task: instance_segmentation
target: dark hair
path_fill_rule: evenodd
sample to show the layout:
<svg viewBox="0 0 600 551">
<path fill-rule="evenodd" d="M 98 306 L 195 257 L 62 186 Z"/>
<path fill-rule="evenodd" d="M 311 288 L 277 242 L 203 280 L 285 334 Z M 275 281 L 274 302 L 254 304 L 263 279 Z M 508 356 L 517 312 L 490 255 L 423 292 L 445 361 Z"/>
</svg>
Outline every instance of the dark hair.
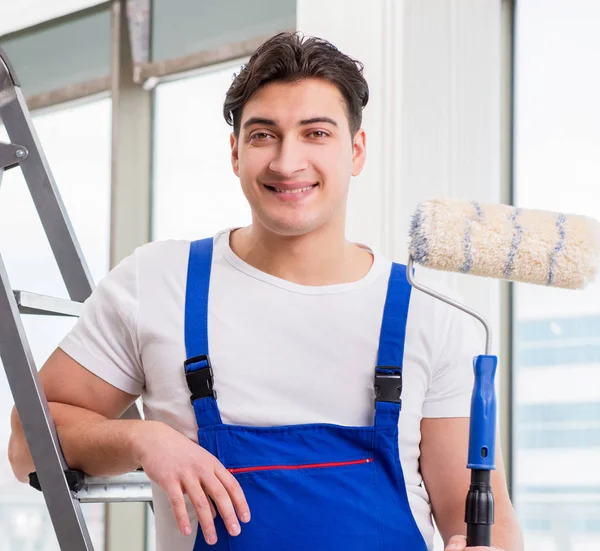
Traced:
<svg viewBox="0 0 600 551">
<path fill-rule="evenodd" d="M 360 128 L 362 121 L 362 110 L 367 104 L 369 97 L 368 85 L 363 76 L 363 64 L 344 54 L 328 41 L 314 37 L 304 37 L 299 33 L 287 33 L 279 33 L 265 42 L 254 52 L 249 61 L 235 77 L 226 95 L 223 111 L 225 119 L 233 128 L 235 134 L 239 135 L 240 125 L 243 108 L 250 98 L 263 86 L 271 82 L 295 82 L 308 78 L 318 78 L 328 81 L 336 86 L 345 100 L 350 130 L 353 136 Z"/>
</svg>

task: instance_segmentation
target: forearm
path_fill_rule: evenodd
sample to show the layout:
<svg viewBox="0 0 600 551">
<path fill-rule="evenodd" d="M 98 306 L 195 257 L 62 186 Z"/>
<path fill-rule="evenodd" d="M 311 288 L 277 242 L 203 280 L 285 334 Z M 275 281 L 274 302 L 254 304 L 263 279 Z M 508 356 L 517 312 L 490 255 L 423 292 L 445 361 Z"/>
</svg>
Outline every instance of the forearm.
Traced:
<svg viewBox="0 0 600 551">
<path fill-rule="evenodd" d="M 495 522 L 492 528 L 492 545 L 506 551 L 524 551 L 524 544 L 522 532 L 518 523 L 514 509 L 509 503 L 501 507 L 497 507 L 495 513 Z"/>
<path fill-rule="evenodd" d="M 134 436 L 144 421 L 136 420 L 112 420 L 89 410 L 69 405 L 50 402 L 49 406 L 57 431 L 60 443 L 68 466 L 94 476 L 109 476 L 135 470 L 140 466 L 134 444 Z M 22 482 L 27 482 L 29 473 L 35 470 L 34 465 L 19 418 L 14 409 L 11 418 L 12 433 L 9 445 L 9 460 L 16 478 Z"/>
</svg>

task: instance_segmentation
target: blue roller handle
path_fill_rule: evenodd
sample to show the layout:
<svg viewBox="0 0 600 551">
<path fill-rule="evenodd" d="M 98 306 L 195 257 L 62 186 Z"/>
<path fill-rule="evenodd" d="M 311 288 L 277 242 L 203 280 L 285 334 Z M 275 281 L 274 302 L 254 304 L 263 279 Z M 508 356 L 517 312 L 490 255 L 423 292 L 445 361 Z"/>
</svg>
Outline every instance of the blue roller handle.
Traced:
<svg viewBox="0 0 600 551">
<path fill-rule="evenodd" d="M 475 382 L 472 396 L 470 422 L 468 469 L 495 470 L 495 448 L 497 404 L 495 392 L 494 379 L 498 360 L 496 356 L 488 355 L 480 355 L 474 359 Z"/>
<path fill-rule="evenodd" d="M 467 525 L 467 545 L 471 547 L 480 546 L 489 547 L 491 543 L 491 530 L 494 520 L 494 500 L 491 485 L 491 470 L 495 469 L 495 451 L 496 417 L 497 406 L 495 393 L 494 380 L 497 364 L 497 357 L 488 355 L 475 357 L 474 364 L 475 382 L 472 398 L 470 424 L 468 467 L 471 471 L 471 483 L 467 498 L 465 512 L 465 521 Z"/>
</svg>

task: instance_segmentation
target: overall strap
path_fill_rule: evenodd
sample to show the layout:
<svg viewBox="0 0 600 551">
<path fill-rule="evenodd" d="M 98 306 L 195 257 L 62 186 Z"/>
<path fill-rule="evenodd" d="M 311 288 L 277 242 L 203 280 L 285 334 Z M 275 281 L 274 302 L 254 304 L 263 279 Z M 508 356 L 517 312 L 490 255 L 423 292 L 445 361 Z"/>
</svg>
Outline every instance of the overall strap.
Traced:
<svg viewBox="0 0 600 551">
<path fill-rule="evenodd" d="M 406 266 L 394 263 L 391 269 L 381 329 L 378 356 L 375 377 L 375 426 L 397 426 L 401 406 L 402 376 L 407 320 L 412 287 L 408 282 L 406 275 Z"/>
<path fill-rule="evenodd" d="M 188 387 L 191 393 L 190 399 L 193 406 L 199 428 L 204 426 L 222 423 L 216 400 L 216 393 L 213 389 L 213 374 L 208 345 L 208 304 L 213 248 L 213 238 L 194 241 L 190 245 L 185 302 L 184 334 L 187 359 L 184 363 L 184 371 Z"/>
</svg>

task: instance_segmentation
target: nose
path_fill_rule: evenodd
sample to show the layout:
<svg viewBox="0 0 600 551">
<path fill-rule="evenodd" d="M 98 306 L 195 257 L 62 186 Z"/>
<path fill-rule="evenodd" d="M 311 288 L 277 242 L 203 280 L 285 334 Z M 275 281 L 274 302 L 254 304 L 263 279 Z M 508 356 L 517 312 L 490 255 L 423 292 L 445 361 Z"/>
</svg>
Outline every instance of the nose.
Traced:
<svg viewBox="0 0 600 551">
<path fill-rule="evenodd" d="M 308 162 L 306 158 L 304 149 L 302 145 L 290 139 L 285 139 L 280 141 L 273 157 L 269 164 L 269 169 L 284 178 L 293 176 L 301 172 L 307 168 Z"/>
</svg>

